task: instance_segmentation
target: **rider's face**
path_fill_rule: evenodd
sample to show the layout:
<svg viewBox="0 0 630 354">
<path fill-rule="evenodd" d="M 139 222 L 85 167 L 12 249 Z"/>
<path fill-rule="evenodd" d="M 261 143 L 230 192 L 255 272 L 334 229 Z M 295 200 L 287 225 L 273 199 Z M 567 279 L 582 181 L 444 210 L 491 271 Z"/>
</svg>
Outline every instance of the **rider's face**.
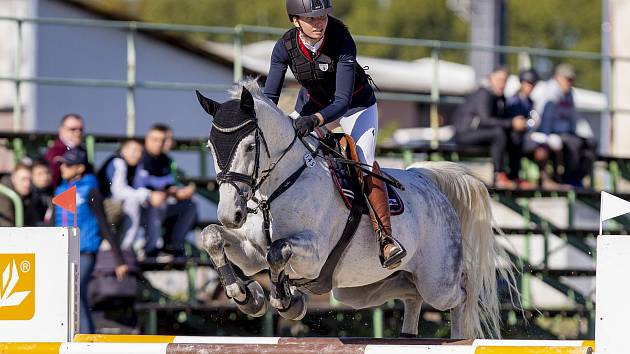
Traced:
<svg viewBox="0 0 630 354">
<path fill-rule="evenodd" d="M 319 40 L 323 38 L 328 22 L 328 15 L 317 17 L 303 17 L 299 16 L 293 17 L 293 22 L 296 27 L 301 28 L 305 35 L 315 40 Z"/>
</svg>

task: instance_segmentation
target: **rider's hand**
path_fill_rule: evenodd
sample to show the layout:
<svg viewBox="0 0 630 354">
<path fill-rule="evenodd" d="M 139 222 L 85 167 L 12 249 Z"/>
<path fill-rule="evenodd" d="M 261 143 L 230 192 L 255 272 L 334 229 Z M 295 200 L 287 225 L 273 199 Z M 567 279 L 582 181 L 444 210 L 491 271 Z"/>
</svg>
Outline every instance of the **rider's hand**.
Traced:
<svg viewBox="0 0 630 354">
<path fill-rule="evenodd" d="M 177 200 L 187 200 L 192 198 L 194 194 L 196 189 L 194 184 L 192 184 L 182 188 L 178 188 L 175 193 L 175 196 Z"/>
<path fill-rule="evenodd" d="M 527 120 L 524 116 L 520 115 L 515 117 L 512 120 L 512 126 L 513 130 L 520 132 L 526 130 L 527 128 Z"/>
<path fill-rule="evenodd" d="M 320 121 L 317 115 L 304 116 L 306 117 L 301 116 L 293 121 L 293 125 L 296 131 L 299 136 L 303 137 L 307 135 L 314 130 L 314 128 L 318 126 Z"/>
</svg>

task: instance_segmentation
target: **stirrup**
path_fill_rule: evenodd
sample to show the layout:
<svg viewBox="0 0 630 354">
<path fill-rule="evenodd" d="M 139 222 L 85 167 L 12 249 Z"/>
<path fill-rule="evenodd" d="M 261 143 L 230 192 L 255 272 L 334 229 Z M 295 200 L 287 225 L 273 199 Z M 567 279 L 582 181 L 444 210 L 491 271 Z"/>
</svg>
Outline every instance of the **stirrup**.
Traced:
<svg viewBox="0 0 630 354">
<path fill-rule="evenodd" d="M 379 234 L 379 257 L 382 267 L 389 269 L 394 269 L 401 265 L 401 260 L 405 257 L 407 253 L 404 247 L 393 237 L 388 235 L 383 237 Z M 387 259 L 385 259 L 384 254 L 384 245 L 391 244 L 395 246 L 397 250 L 392 251 Z"/>
</svg>

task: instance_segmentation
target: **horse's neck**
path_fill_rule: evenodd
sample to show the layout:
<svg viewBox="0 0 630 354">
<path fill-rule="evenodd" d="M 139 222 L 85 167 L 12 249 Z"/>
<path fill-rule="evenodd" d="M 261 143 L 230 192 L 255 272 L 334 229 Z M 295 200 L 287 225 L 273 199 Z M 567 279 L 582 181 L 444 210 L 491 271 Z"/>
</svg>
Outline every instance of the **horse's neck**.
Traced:
<svg viewBox="0 0 630 354">
<path fill-rule="evenodd" d="M 274 168 L 266 182 L 261 185 L 260 191 L 263 196 L 268 197 L 299 168 L 305 163 L 304 156 L 309 152 L 299 139 L 295 141 L 288 152 L 281 158 L 285 150 L 291 143 L 295 135 L 290 119 L 285 117 L 276 117 L 271 120 L 263 123 L 263 131 L 271 154 L 271 158 L 266 164 L 265 168 L 269 168 L 271 164 L 281 159 Z M 266 154 L 261 150 L 261 156 Z"/>
</svg>

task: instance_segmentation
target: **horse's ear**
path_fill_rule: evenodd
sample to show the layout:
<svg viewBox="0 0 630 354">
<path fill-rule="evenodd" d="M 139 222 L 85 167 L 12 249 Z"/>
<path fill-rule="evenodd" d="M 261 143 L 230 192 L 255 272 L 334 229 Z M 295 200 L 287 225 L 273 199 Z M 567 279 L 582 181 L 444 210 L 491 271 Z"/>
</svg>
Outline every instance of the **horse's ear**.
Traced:
<svg viewBox="0 0 630 354">
<path fill-rule="evenodd" d="M 243 86 L 242 91 L 240 105 L 241 109 L 246 112 L 253 112 L 255 111 L 254 106 L 254 102 L 252 94 L 244 87 Z"/>
<path fill-rule="evenodd" d="M 200 104 L 205 111 L 213 117 L 216 113 L 220 105 L 219 103 L 212 100 L 204 96 L 198 91 L 196 89 L 196 94 Z"/>
</svg>

